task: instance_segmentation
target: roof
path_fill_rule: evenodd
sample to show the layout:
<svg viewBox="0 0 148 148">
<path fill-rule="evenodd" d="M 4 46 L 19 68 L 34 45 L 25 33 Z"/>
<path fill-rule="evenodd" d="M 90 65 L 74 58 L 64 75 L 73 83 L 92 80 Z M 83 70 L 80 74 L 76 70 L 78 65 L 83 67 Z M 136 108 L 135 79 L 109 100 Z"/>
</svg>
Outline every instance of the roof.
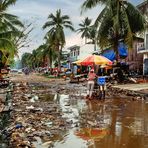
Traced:
<svg viewBox="0 0 148 148">
<path fill-rule="evenodd" d="M 80 46 L 76 45 L 72 45 L 74 46 L 70 46 L 70 47 L 66 49 L 71 50 L 74 48 L 80 48 Z"/>
<path fill-rule="evenodd" d="M 144 39 L 143 38 L 134 36 L 133 39 L 135 41 L 140 41 L 144 42 Z"/>
</svg>

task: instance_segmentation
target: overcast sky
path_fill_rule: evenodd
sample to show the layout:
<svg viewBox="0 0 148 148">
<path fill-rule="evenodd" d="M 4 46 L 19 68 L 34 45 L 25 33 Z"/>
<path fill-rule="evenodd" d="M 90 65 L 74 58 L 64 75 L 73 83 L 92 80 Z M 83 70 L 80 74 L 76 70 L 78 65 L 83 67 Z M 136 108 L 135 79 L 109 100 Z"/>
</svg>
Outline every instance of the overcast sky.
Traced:
<svg viewBox="0 0 148 148">
<path fill-rule="evenodd" d="M 69 15 L 72 22 L 73 22 L 75 29 L 78 29 L 78 24 L 87 16 L 90 18 L 95 19 L 102 9 L 102 6 L 97 6 L 96 8 L 89 10 L 82 15 L 80 15 L 81 6 L 84 1 L 85 0 L 18 0 L 15 5 L 10 7 L 9 10 L 9 12 L 16 15 L 20 17 L 20 19 L 24 22 L 33 22 L 34 29 L 31 34 L 30 37 L 32 40 L 32 42 L 30 42 L 30 47 L 26 49 L 22 49 L 19 52 L 20 55 L 25 52 L 30 52 L 34 49 L 36 49 L 39 45 L 43 43 L 43 38 L 45 33 L 46 32 L 42 30 L 42 27 L 47 20 L 48 15 L 51 13 L 55 13 L 57 9 L 61 9 L 63 15 Z M 77 44 L 81 44 L 83 43 L 81 39 L 80 38 L 80 34 L 79 34 L 65 30 L 66 38 L 66 47 L 64 48 Z M 129 0 L 132 4 L 137 5 L 144 1 L 142 0 Z"/>
</svg>

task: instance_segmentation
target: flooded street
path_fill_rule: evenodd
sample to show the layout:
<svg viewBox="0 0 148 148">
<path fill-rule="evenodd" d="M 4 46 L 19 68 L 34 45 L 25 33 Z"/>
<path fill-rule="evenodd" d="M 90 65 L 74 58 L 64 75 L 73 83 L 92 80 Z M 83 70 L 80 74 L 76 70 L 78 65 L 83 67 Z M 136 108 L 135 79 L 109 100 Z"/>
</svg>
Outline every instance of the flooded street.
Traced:
<svg viewBox="0 0 148 148">
<path fill-rule="evenodd" d="M 84 83 L 76 84 L 71 84 L 62 80 L 50 80 L 44 79 L 44 81 L 41 81 L 40 77 L 35 77 L 35 78 L 31 76 L 24 79 L 20 77 L 16 77 L 16 80 L 11 80 L 15 83 L 14 88 L 13 110 L 11 116 L 11 122 L 8 129 L 13 129 L 8 133 L 11 133 L 10 141 L 11 145 L 7 147 L 12 148 L 12 147 L 21 148 L 27 146 L 33 148 L 47 148 L 51 147 L 58 148 L 129 148 L 148 148 L 148 100 L 135 100 L 134 102 L 131 98 L 108 97 L 104 100 L 99 100 L 95 99 L 91 100 L 85 99 L 86 91 L 86 86 Z"/>
<path fill-rule="evenodd" d="M 65 116 L 68 120 L 73 122 L 73 126 L 63 135 L 63 139 L 58 141 L 54 145 L 54 147 L 59 148 L 69 148 L 69 147 L 73 148 L 77 147 L 82 148 L 109 148 L 110 146 L 114 148 L 119 148 L 123 147 L 130 148 L 132 147 L 137 148 L 144 148 L 148 147 L 148 120 L 147 116 L 148 112 L 148 102 L 132 102 L 125 98 L 126 99 L 115 98 L 107 100 L 103 102 L 99 101 L 88 101 L 80 98 L 75 99 L 65 95 L 60 95 L 57 101 L 59 102 L 63 112 L 63 116 Z"/>
</svg>

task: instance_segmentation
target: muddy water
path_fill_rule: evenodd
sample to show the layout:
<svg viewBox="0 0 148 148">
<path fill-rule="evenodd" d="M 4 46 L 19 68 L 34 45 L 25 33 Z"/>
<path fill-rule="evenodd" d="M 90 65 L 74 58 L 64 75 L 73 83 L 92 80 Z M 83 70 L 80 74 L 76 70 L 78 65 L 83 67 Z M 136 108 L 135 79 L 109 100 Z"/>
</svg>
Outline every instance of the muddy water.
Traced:
<svg viewBox="0 0 148 148">
<path fill-rule="evenodd" d="M 67 122 L 71 122 L 72 124 L 68 131 L 65 132 L 60 140 L 56 140 L 53 147 L 58 148 L 148 148 L 148 101 L 130 101 L 127 99 L 113 98 L 115 99 L 107 99 L 104 101 L 93 100 L 89 101 L 82 98 L 76 98 L 66 95 L 56 95 L 54 98 L 55 101 L 60 104 L 63 115 L 67 120 Z"/>
</svg>

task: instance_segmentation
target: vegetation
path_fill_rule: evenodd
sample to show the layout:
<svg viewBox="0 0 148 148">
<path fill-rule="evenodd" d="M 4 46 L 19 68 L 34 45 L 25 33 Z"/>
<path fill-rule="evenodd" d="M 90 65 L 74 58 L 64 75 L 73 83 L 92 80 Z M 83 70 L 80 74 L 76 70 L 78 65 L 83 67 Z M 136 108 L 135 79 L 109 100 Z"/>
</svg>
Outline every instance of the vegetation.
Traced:
<svg viewBox="0 0 148 148">
<path fill-rule="evenodd" d="M 64 29 L 71 29 L 69 30 L 74 31 L 74 29 L 71 21 L 70 20 L 69 16 L 67 15 L 63 15 L 61 14 L 61 10 L 57 10 L 55 15 L 51 13 L 48 17 L 48 21 L 44 24 L 43 29 L 49 29 L 46 35 L 47 40 L 48 42 L 51 46 L 51 48 L 55 50 L 58 54 L 58 67 L 60 71 L 61 67 L 60 60 L 61 58 L 60 53 L 66 42 L 65 40 L 65 36 Z"/>
<path fill-rule="evenodd" d="M 91 38 L 90 37 L 91 24 L 92 20 L 87 17 L 79 24 L 80 29 L 79 27 L 78 31 L 77 29 L 78 33 L 81 33 L 81 37 L 84 38 L 85 38 L 85 45 L 87 43 L 87 39 Z"/>
<path fill-rule="evenodd" d="M 85 38 L 85 44 L 89 43 L 90 44 L 94 44 L 94 50 L 96 50 L 96 43 L 97 31 L 97 27 L 96 26 L 91 24 L 92 22 L 92 20 L 87 17 L 79 24 L 80 29 L 79 27 L 78 31 L 77 29 L 78 33 L 81 33 L 81 37 L 82 39 Z M 90 41 L 87 40 L 88 38 L 89 40 Z"/>
<path fill-rule="evenodd" d="M 94 25 L 99 28 L 98 29 L 97 41 L 98 43 L 102 50 L 103 49 L 107 47 L 112 46 L 116 53 L 116 58 L 118 61 L 118 46 L 120 41 L 124 42 L 128 47 L 130 49 L 132 48 L 133 42 L 133 38 L 136 34 L 137 32 L 142 31 L 146 28 L 145 27 L 146 22 L 144 18 L 136 7 L 135 8 L 132 4 L 125 0 L 85 0 L 85 1 L 82 5 L 82 12 L 88 9 L 90 9 L 100 4 L 102 4 L 104 5 L 104 9 L 102 11 L 98 16 L 96 20 Z"/>
<path fill-rule="evenodd" d="M 15 4 L 16 0 L 1 0 L 0 3 L 0 51 L 1 57 L 0 62 L 1 64 L 1 68 L 5 66 L 6 64 L 10 64 L 10 63 L 14 57 L 17 53 L 17 48 L 18 50 L 16 43 L 15 45 L 15 40 L 17 37 L 18 39 L 21 32 L 21 29 L 24 27 L 20 20 L 19 20 L 17 16 L 7 13 L 7 11 L 8 7 L 14 4 Z"/>
</svg>

